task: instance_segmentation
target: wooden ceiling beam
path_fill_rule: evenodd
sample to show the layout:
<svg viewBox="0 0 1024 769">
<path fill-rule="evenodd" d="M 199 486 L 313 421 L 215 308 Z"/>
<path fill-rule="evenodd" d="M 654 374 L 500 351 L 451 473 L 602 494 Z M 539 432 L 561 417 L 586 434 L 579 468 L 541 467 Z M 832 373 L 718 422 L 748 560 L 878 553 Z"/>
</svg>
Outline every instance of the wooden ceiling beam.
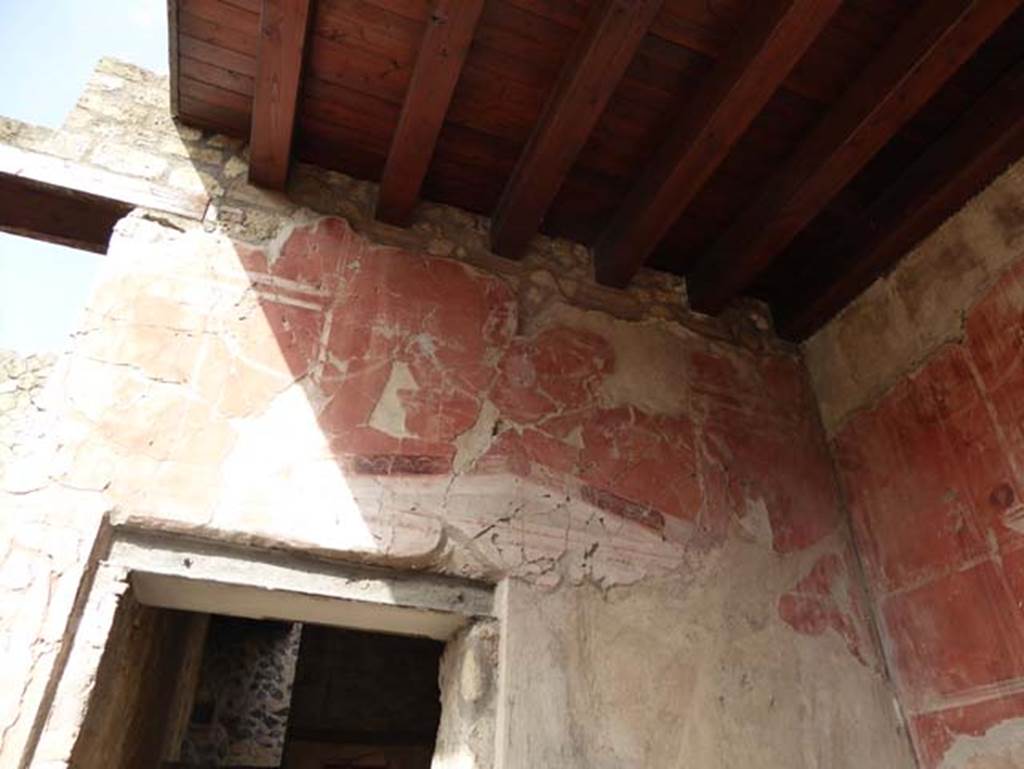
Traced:
<svg viewBox="0 0 1024 769">
<path fill-rule="evenodd" d="M 253 184 L 274 189 L 283 189 L 287 180 L 304 55 L 310 16 L 310 0 L 262 0 L 256 77 L 250 133 L 250 180 Z"/>
<path fill-rule="evenodd" d="M 897 182 L 856 219 L 845 227 L 828 251 L 828 283 L 801 284 L 776 311 L 776 324 L 781 336 L 801 341 L 813 333 L 870 285 L 1008 167 L 1024 155 L 1024 61 L 1012 68 L 899 178 Z M 805 262 L 818 257 L 814 254 L 806 254 Z"/>
<path fill-rule="evenodd" d="M 409 223 L 437 143 L 438 138 L 466 57 L 468 53 L 483 6 L 483 0 L 436 0 L 419 51 L 397 126 L 393 135 L 381 181 L 376 210 L 376 217 L 388 223 L 405 226 Z"/>
<path fill-rule="evenodd" d="M 0 144 L 0 231 L 101 253 L 105 252 L 114 225 L 135 208 L 145 208 L 196 220 L 203 219 L 209 200 L 208 194 L 186 192 L 154 182 L 118 174 L 59 158 Z"/>
<path fill-rule="evenodd" d="M 691 103 L 682 110 L 668 140 L 661 146 L 595 246 L 595 270 L 600 283 L 621 287 L 628 283 L 729 153 L 839 7 L 839 0 L 776 0 L 755 4 L 755 15 L 738 34 Z"/>
<path fill-rule="evenodd" d="M 794 239 L 797 235 L 996 30 L 1020 6 L 1023 0 L 935 0 L 921 5 L 858 79 L 765 185 L 761 192 L 699 261 L 687 281 L 691 307 L 715 315 L 732 299 L 747 288 Z"/>
<path fill-rule="evenodd" d="M 0 231 L 96 253 L 106 253 L 111 235 L 117 222 L 131 211 L 130 207 L 108 199 L 89 196 L 78 196 L 57 188 L 38 187 L 0 172 Z"/>
<path fill-rule="evenodd" d="M 167 7 L 168 41 L 169 103 L 171 116 L 175 118 L 179 116 L 179 70 L 180 48 L 179 11 L 179 5 L 178 0 L 168 0 Z"/>
<path fill-rule="evenodd" d="M 634 56 L 661 5 L 661 0 L 604 0 L 594 5 L 562 69 L 558 80 L 500 198 L 491 222 L 491 247 L 496 253 L 511 258 L 521 258 L 529 241 L 540 228 L 544 217 Z"/>
</svg>

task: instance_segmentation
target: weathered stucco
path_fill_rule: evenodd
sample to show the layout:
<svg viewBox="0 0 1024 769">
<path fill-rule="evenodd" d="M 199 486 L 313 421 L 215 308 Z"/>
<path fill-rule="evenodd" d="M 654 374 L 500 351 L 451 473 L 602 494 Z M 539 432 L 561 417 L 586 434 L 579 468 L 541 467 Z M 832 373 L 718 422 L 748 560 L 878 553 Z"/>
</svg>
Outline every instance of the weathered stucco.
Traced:
<svg viewBox="0 0 1024 769">
<path fill-rule="evenodd" d="M 723 769 L 735 767 L 912 767 L 889 688 L 852 654 L 839 634 L 821 627 L 818 635 L 794 634 L 764 594 L 787 590 L 803 574 L 796 564 L 782 562 L 767 544 L 739 536 L 686 575 L 655 579 L 630 587 L 602 591 L 592 586 L 543 594 L 514 583 L 509 593 L 509 615 L 517 619 L 503 639 L 505 667 L 524 671 L 506 684 L 510 724 L 504 743 L 506 767 L 556 766 L 609 769 L 626 765 Z"/>
<path fill-rule="evenodd" d="M 834 433 L 851 414 L 875 401 L 897 382 L 923 363 L 939 346 L 964 339 L 966 312 L 988 292 L 1010 266 L 1020 259 L 1024 236 L 1024 160 L 1010 168 L 903 259 L 889 275 L 877 281 L 803 346 L 827 433 Z"/>
<path fill-rule="evenodd" d="M 1024 544 L 1021 500 L 1024 465 L 1021 395 L 1024 390 L 1020 333 L 1024 307 L 1024 164 L 1019 162 L 923 243 L 885 279 L 881 280 L 807 343 L 806 353 L 871 591 L 886 652 L 923 769 L 1000 769 L 1021 764 L 1024 747 Z"/>
<path fill-rule="evenodd" d="M 0 350 L 0 477 L 4 474 L 6 466 L 16 458 L 28 455 L 45 429 L 44 385 L 54 364 L 55 358 L 54 354 L 22 354 L 12 350 Z"/>
<path fill-rule="evenodd" d="M 38 596 L 75 596 L 102 513 L 110 522 L 503 583 L 496 732 L 498 766 L 738 766 L 795 769 L 914 765 L 878 654 L 809 381 L 797 352 L 773 339 L 755 307 L 714 323 L 686 312 L 678 283 L 646 274 L 630 294 L 599 289 L 590 281 L 588 255 L 571 243 L 540 241 L 523 263 L 507 263 L 485 253 L 486 221 L 447 209 L 427 206 L 407 232 L 371 220 L 372 187 L 335 175 L 299 168 L 289 200 L 247 186 L 241 149 L 224 138 L 181 130 L 174 145 L 155 118 L 141 127 L 138 147 L 168 158 L 160 183 L 171 183 L 195 164 L 194 178 L 213 198 L 203 223 L 140 210 L 119 223 L 83 324 L 50 380 L 57 415 L 46 445 L 3 477 L 13 545 L 4 561 L 3 630 L 17 641 L 32 637 L 31 622 L 57 625 L 7 676 L 17 696 L 4 703 L 0 762 L 18 764 L 59 658 L 71 601 Z M 76 132 L 123 115 L 138 122 L 160 82 L 108 62 L 68 126 Z M 53 554 L 55 537 L 30 549 L 21 540 L 43 521 L 69 540 L 68 553 Z M 133 153 L 125 173 L 156 174 L 156 167 Z M 130 141 L 133 132 L 115 120 L 104 141 Z M 109 158 L 103 145 L 93 145 L 91 162 Z"/>
<path fill-rule="evenodd" d="M 650 619 L 627 634 L 599 635 L 575 609 L 526 634 L 537 646 L 529 666 L 549 680 L 567 679 L 576 702 L 538 738 L 526 725 L 547 707 L 548 689 L 510 695 L 508 762 L 590 764 L 668 758 L 639 691 L 660 692 L 676 727 L 664 736 L 691 731 L 709 761 L 719 739 L 733 744 L 720 755 L 760 755 L 763 766 L 848 765 L 882 754 L 890 766 L 910 765 L 867 625 L 822 439 L 799 360 L 785 352 L 752 352 L 662 321 L 624 321 L 557 301 L 524 325 L 510 283 L 454 261 L 372 246 L 336 218 L 284 225 L 283 235 L 259 249 L 192 226 L 185 233 L 138 215 L 121 223 L 74 350 L 54 377 L 64 402 L 56 460 L 25 467 L 18 504 L 29 504 L 54 483 L 92 490 L 108 503 L 112 521 L 310 550 L 334 557 L 429 569 L 491 580 L 513 577 L 539 595 L 505 619 L 513 636 L 542 606 L 591 606 L 611 623 L 625 622 L 634 599 Z M 586 643 L 584 658 L 555 656 L 542 666 L 543 637 L 556 630 Z M 777 736 L 742 725 L 762 708 L 779 711 Z M 651 351 L 635 373 L 620 371 L 616 351 L 634 346 Z M 615 736 L 579 730 L 573 719 L 590 722 L 605 707 Z M 719 690 L 745 675 L 752 690 L 721 702 Z M 688 708 L 678 695 L 697 674 L 707 678 Z M 414 386 L 394 387 L 394 362 L 404 361 Z M 634 657 L 669 665 L 632 669 Z M 681 660 L 707 659 L 693 672 Z"/>
<path fill-rule="evenodd" d="M 482 621 L 469 626 L 448 642 L 440 663 L 441 717 L 431 769 L 490 769 L 495 766 L 495 731 L 497 719 L 499 625 L 493 621 Z"/>
</svg>

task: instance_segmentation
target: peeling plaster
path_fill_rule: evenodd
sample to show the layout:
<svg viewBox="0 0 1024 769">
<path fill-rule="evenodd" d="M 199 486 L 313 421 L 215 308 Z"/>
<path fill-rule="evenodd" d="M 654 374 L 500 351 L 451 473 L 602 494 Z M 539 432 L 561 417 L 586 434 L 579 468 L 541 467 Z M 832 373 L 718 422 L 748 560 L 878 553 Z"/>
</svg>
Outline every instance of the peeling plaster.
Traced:
<svg viewBox="0 0 1024 769">
<path fill-rule="evenodd" d="M 373 186 L 300 164 L 291 178 L 291 199 L 315 203 L 310 209 L 250 187 L 231 161 L 242 145 L 196 133 L 186 140 L 184 164 L 215 196 L 202 225 L 156 222 L 134 215 L 118 226 L 105 267 L 107 305 L 91 317 L 96 329 L 124 319 L 132 343 L 152 329 L 188 329 L 202 344 L 174 386 L 152 379 L 154 360 L 126 348 L 77 360 L 88 378 L 70 378 L 55 476 L 95 483 L 119 524 L 406 570 L 419 569 L 498 582 L 514 596 L 502 631 L 503 661 L 519 660 L 500 704 L 509 768 L 670 766 L 686 760 L 710 769 L 748 765 L 784 769 L 911 766 L 883 678 L 856 658 L 838 632 L 805 633 L 780 617 L 777 600 L 846 545 L 828 467 L 794 350 L 770 337 L 762 314 L 743 311 L 740 328 L 688 312 L 680 279 L 641 272 L 627 293 L 594 285 L 589 254 L 579 245 L 539 238 L 522 264 L 488 254 L 486 220 L 467 213 L 424 204 L 412 229 L 388 228 L 372 219 Z M 116 131 L 133 135 L 145 121 L 131 102 Z M 84 128 L 94 118 L 79 111 L 70 122 Z M 471 759 L 458 747 L 451 760 Z"/>
<path fill-rule="evenodd" d="M 406 414 L 402 401 L 403 393 L 413 393 L 419 389 L 415 379 L 408 365 L 400 360 L 392 364 L 391 371 L 383 391 L 370 416 L 369 425 L 382 432 L 397 438 L 412 437 L 405 425 Z"/>
<path fill-rule="evenodd" d="M 688 333 L 673 321 L 652 321 L 646 322 L 626 321 L 597 310 L 583 310 L 564 303 L 549 305 L 534 327 L 563 325 L 596 334 L 607 341 L 613 349 L 616 364 L 611 373 L 602 380 L 599 392 L 602 405 L 609 408 L 631 406 L 652 414 L 679 415 L 691 411 L 687 383 L 691 377 L 686 359 L 678 354 L 679 337 Z"/>
<path fill-rule="evenodd" d="M 484 400 L 477 420 L 473 427 L 459 435 L 455 441 L 457 452 L 453 461 L 453 471 L 456 476 L 468 470 L 486 453 L 499 429 L 498 418 L 500 413 L 496 406 L 489 400 Z"/>
<path fill-rule="evenodd" d="M 1024 161 L 1016 163 L 903 258 L 889 275 L 880 278 L 802 345 L 820 406 L 824 425 L 829 436 L 839 431 L 850 415 L 872 405 L 943 346 L 961 342 L 965 336 L 965 319 L 970 310 L 1014 266 L 1021 256 L 1021 226 L 1018 218 L 997 212 L 1024 210 Z"/>
<path fill-rule="evenodd" d="M 1024 764 L 1024 719 L 1014 719 L 1001 723 L 979 736 L 959 736 L 945 755 L 939 769 L 1020 769 Z"/>
</svg>

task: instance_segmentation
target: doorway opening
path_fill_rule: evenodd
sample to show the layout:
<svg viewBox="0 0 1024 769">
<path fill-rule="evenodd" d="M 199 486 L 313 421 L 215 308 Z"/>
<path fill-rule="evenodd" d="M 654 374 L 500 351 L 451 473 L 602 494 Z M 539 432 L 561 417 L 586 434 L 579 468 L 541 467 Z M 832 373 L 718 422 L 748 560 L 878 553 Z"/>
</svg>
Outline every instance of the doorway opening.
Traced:
<svg viewBox="0 0 1024 769">
<path fill-rule="evenodd" d="M 328 627 L 307 625 L 303 629 L 283 761 L 283 769 L 430 769 L 441 715 L 439 668 L 444 645 L 431 639 L 375 634 Z"/>
<path fill-rule="evenodd" d="M 252 620 L 214 615 L 210 620 L 189 723 L 172 766 L 190 769 L 204 767 L 280 767 L 284 769 L 430 769 L 441 715 L 439 669 L 444 644 L 432 639 L 374 633 L 308 624 Z"/>
<path fill-rule="evenodd" d="M 493 765 L 496 741 L 499 625 L 492 586 L 439 575 L 411 574 L 134 530 L 114 530 L 107 554 L 98 556 L 67 660 L 62 667 L 34 753 L 83 769 L 420 769 L 452 764 L 480 769 Z"/>
</svg>

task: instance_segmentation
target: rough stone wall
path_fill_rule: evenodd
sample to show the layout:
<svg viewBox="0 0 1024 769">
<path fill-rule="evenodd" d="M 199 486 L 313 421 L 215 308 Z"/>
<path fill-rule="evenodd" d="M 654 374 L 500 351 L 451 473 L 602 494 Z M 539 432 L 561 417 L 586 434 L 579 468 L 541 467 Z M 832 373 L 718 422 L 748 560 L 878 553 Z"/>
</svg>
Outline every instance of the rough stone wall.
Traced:
<svg viewBox="0 0 1024 769">
<path fill-rule="evenodd" d="M 186 132 L 177 134 L 213 201 L 203 223 L 138 211 L 119 225 L 73 353 L 54 372 L 61 404 L 50 452 L 8 474 L 3 502 L 29 523 L 45 517 L 59 494 L 68 525 L 83 542 L 100 511 L 113 521 L 388 565 L 506 582 L 498 709 L 498 760 L 501 767 L 739 766 L 794 769 L 913 765 L 878 657 L 809 382 L 797 352 L 773 340 L 755 307 L 719 324 L 688 314 L 677 282 L 648 274 L 630 294 L 598 288 L 590 280 L 587 253 L 569 243 L 539 240 L 524 263 L 509 263 L 485 253 L 486 221 L 450 209 L 424 206 L 410 231 L 376 225 L 370 216 L 373 186 L 308 168 L 297 169 L 290 200 L 247 186 L 244 151 L 229 139 Z M 97 130 L 123 115 L 147 130 L 152 78 L 106 62 L 70 125 Z M 35 701 L 26 696 L 5 710 L 4 761 L 24 746 Z M 30 651 L 26 690 L 44 685 L 60 647 Z M 77 586 L 78 570 L 39 556 L 34 562 L 55 587 Z M 4 588 L 0 601 L 19 607 L 20 593 Z M 108 159 L 101 138 L 89 157 Z"/>
<path fill-rule="evenodd" d="M 887 279 L 880 281 L 807 344 L 807 355 L 873 595 L 885 646 L 924 769 L 996 769 L 1024 765 L 1024 420 L 1024 376 L 1021 329 L 1024 318 L 1024 162 L 1017 164 L 913 252 Z"/>
<path fill-rule="evenodd" d="M 248 620 L 221 616 L 212 618 L 207 634 L 192 714 L 180 751 L 181 760 L 185 765 L 207 767 L 278 767 L 282 765 L 302 626 L 298 624 Z"/>
<path fill-rule="evenodd" d="M 38 441 L 44 431 L 46 407 L 42 389 L 54 365 L 57 356 L 50 354 L 31 354 L 25 355 L 9 350 L 0 350 L 0 478 L 4 475 L 6 466 L 17 459 L 24 458 Z"/>
</svg>

